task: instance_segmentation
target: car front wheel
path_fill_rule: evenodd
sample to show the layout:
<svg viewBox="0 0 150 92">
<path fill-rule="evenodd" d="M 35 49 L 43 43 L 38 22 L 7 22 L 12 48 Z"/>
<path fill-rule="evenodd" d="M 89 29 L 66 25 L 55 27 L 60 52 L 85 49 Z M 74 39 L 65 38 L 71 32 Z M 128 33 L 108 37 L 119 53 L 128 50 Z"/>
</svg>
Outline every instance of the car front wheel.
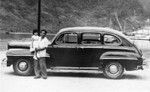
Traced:
<svg viewBox="0 0 150 92">
<path fill-rule="evenodd" d="M 32 62 L 30 60 L 26 59 L 18 59 L 13 65 L 14 72 L 19 75 L 26 76 L 31 75 L 33 73 L 33 69 Z"/>
<path fill-rule="evenodd" d="M 108 62 L 110 63 L 106 64 L 103 70 L 104 77 L 105 75 L 107 78 L 116 79 L 121 78 L 123 74 L 124 70 L 123 66 L 118 62 Z"/>
</svg>

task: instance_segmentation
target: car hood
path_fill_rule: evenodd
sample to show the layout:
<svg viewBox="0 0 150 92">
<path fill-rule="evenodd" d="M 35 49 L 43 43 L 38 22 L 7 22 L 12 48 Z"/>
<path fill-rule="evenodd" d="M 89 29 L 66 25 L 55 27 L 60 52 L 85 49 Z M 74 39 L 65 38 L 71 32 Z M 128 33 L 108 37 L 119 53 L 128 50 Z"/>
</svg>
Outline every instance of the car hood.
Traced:
<svg viewBox="0 0 150 92">
<path fill-rule="evenodd" d="M 10 46 L 25 46 L 29 47 L 31 43 L 30 41 L 12 41 L 7 44 Z"/>
<path fill-rule="evenodd" d="M 31 41 L 12 41 L 8 43 L 8 49 L 11 48 L 30 48 Z M 50 40 L 50 44 L 51 46 L 51 42 Z"/>
<path fill-rule="evenodd" d="M 20 49 L 16 48 L 18 49 L 11 49 L 7 51 L 6 56 L 33 56 L 32 52 L 31 54 L 29 50 L 30 49 Z"/>
</svg>

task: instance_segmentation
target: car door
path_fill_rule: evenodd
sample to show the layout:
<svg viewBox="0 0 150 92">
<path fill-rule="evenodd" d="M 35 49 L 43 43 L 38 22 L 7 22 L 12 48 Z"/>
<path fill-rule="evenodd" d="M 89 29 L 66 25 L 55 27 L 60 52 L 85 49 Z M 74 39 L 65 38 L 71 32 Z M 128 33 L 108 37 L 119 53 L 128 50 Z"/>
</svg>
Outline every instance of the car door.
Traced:
<svg viewBox="0 0 150 92">
<path fill-rule="evenodd" d="M 82 36 L 81 39 L 82 37 L 81 43 L 78 50 L 80 53 L 81 58 L 80 56 L 80 62 L 82 62 L 81 65 L 82 63 L 82 67 L 95 67 L 99 66 L 99 58 L 103 51 L 102 48 L 103 50 L 101 35 L 100 33 L 84 33 L 80 36 Z"/>
<path fill-rule="evenodd" d="M 58 36 L 60 37 L 56 38 L 55 43 L 56 44 L 54 44 L 48 48 L 48 51 L 50 55 L 53 59 L 53 65 L 56 66 L 72 67 L 76 67 L 79 66 L 77 62 L 78 60 L 77 61 L 78 57 L 78 50 L 77 52 L 78 46 L 78 37 L 77 33 L 67 32 L 68 33 L 64 33 Z"/>
</svg>

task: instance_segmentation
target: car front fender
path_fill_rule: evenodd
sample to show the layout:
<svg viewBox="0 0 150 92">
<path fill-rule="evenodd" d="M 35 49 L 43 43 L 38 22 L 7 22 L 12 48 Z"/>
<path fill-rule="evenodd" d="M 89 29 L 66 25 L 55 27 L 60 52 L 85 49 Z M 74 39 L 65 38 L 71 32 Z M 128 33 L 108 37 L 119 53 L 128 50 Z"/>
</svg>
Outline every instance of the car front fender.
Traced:
<svg viewBox="0 0 150 92">
<path fill-rule="evenodd" d="M 9 49 L 6 54 L 6 56 L 33 56 L 33 54 L 28 50 L 30 49 Z"/>
</svg>

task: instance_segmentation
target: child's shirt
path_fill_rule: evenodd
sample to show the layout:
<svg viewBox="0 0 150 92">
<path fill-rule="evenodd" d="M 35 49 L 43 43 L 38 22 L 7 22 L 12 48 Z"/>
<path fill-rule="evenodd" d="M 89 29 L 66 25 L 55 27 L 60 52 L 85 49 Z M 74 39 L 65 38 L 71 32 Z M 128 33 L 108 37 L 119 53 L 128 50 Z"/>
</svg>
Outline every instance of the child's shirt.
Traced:
<svg viewBox="0 0 150 92">
<path fill-rule="evenodd" d="M 32 48 L 35 48 L 33 49 L 38 48 L 38 44 L 39 36 L 32 35 L 34 36 L 31 37 L 32 41 Z"/>
<path fill-rule="evenodd" d="M 30 52 L 34 52 L 34 54 L 33 58 L 37 60 L 37 53 L 33 51 L 35 51 L 35 48 L 38 48 L 38 42 L 40 37 L 35 35 L 34 34 L 31 38 L 32 41 L 30 47 Z"/>
</svg>

